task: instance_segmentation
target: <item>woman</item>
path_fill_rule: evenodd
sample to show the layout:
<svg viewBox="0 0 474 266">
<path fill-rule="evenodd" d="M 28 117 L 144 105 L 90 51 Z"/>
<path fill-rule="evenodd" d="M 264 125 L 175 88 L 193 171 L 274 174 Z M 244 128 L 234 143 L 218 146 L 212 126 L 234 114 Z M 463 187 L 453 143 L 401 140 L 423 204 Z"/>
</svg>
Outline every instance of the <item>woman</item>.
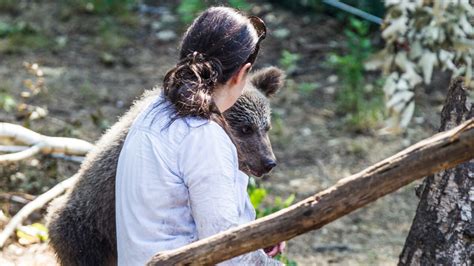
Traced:
<svg viewBox="0 0 474 266">
<path fill-rule="evenodd" d="M 221 114 L 235 103 L 244 88 L 247 73 L 253 64 L 258 53 L 260 41 L 265 38 L 266 30 L 263 21 L 255 17 L 247 18 L 231 8 L 215 7 L 204 11 L 188 29 L 182 40 L 179 63 L 165 75 L 162 95 L 135 120 L 128 134 L 119 158 L 116 180 L 116 210 L 118 261 L 119 265 L 143 265 L 157 252 L 177 248 L 255 219 L 255 212 L 250 202 L 246 191 L 248 177 L 238 169 L 238 152 L 226 131 L 226 124 Z M 261 249 L 224 262 L 229 265 L 280 265 Z M 270 252 L 273 257 L 280 250 L 278 245 Z"/>
</svg>

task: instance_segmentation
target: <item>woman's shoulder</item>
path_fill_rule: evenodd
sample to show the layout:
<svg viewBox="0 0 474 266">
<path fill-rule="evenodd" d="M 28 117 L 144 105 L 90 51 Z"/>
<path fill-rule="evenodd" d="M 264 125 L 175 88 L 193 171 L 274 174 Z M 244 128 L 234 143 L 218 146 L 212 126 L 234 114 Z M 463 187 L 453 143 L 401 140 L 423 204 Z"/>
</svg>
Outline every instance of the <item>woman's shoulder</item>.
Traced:
<svg viewBox="0 0 474 266">
<path fill-rule="evenodd" d="M 232 141 L 228 135 L 225 131 L 219 124 L 214 121 L 210 120 L 206 120 L 204 121 L 198 118 L 190 118 L 189 121 L 191 126 L 189 129 L 180 146 L 184 150 L 190 149 L 192 148 L 203 151 L 208 151 L 212 150 L 215 152 L 231 155 L 236 155 L 236 148 Z"/>
<path fill-rule="evenodd" d="M 188 133 L 186 137 L 198 138 L 198 139 L 210 141 L 222 141 L 230 143 L 232 142 L 222 127 L 216 122 L 209 119 L 205 119 L 194 117 L 188 117 L 183 119 L 187 120 L 184 122 L 187 126 L 189 128 Z"/>
<path fill-rule="evenodd" d="M 199 139 L 203 142 L 220 142 L 220 144 L 231 144 L 232 142 L 222 127 L 217 123 L 209 119 L 198 117 L 189 116 L 183 117 L 174 117 L 172 106 L 164 98 L 162 94 L 153 97 L 157 97 L 143 109 L 134 122 L 132 126 L 133 130 L 141 131 L 153 135 L 161 141 L 168 142 L 172 145 L 178 145 L 187 139 Z"/>
<path fill-rule="evenodd" d="M 212 120 L 208 120 L 204 124 L 201 120 L 195 121 L 191 124 L 198 125 L 190 128 L 188 134 L 184 137 L 178 149 L 178 169 L 182 176 L 189 178 L 194 175 L 201 176 L 205 175 L 212 176 L 216 174 L 224 174 L 229 177 L 234 176 L 235 171 L 238 167 L 238 160 L 236 148 L 229 137 L 221 126 Z"/>
<path fill-rule="evenodd" d="M 146 99 L 148 103 L 143 107 L 141 111 L 137 116 L 132 126 L 133 127 L 152 131 L 153 132 L 160 133 L 167 130 L 175 130 L 198 127 L 209 122 L 207 121 L 209 120 L 189 117 L 180 118 L 182 117 L 175 117 L 173 107 L 164 97 L 162 93 L 155 95 L 151 95 L 153 99 L 151 100 Z"/>
</svg>

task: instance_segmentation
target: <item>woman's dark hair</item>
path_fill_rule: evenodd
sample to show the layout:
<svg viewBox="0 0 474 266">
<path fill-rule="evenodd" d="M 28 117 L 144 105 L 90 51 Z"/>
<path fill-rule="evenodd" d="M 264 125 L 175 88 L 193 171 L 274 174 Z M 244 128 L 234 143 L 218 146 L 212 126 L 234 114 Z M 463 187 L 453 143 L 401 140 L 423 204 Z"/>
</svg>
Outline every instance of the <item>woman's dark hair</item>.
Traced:
<svg viewBox="0 0 474 266">
<path fill-rule="evenodd" d="M 174 118 L 189 116 L 195 116 L 210 119 L 215 114 L 220 114 L 211 96 L 217 84 L 224 84 L 243 66 L 255 50 L 258 39 L 257 34 L 249 19 L 232 8 L 222 7 L 213 7 L 208 9 L 195 19 L 184 35 L 180 47 L 180 59 L 176 66 L 167 72 L 163 82 L 163 92 L 166 98 L 173 106 Z"/>
</svg>

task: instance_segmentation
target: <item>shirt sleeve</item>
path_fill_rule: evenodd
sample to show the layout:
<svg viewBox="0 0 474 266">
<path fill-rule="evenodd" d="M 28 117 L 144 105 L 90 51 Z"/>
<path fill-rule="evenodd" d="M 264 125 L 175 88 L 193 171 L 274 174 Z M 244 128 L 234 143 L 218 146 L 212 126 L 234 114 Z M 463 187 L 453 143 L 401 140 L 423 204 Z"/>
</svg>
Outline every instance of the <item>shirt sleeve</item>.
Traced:
<svg viewBox="0 0 474 266">
<path fill-rule="evenodd" d="M 211 123 L 194 129 L 187 135 L 181 145 L 178 161 L 180 171 L 189 192 L 190 206 L 197 230 L 198 238 L 202 239 L 239 225 L 239 212 L 238 191 L 235 186 L 235 175 L 238 165 L 235 147 L 222 128 L 216 124 Z M 281 263 L 269 257 L 261 249 L 239 256 L 218 265 L 282 265 Z"/>
</svg>

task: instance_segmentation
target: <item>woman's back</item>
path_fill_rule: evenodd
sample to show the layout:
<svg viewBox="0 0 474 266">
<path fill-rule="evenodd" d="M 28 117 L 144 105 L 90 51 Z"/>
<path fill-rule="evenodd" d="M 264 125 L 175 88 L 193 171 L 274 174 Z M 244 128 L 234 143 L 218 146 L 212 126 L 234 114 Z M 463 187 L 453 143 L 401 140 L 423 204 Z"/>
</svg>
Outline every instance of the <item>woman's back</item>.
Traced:
<svg viewBox="0 0 474 266">
<path fill-rule="evenodd" d="M 125 265 L 143 264 L 154 254 L 159 251 L 177 248 L 231 227 L 253 220 L 256 216 L 245 194 L 248 177 L 238 170 L 237 153 L 233 144 L 223 129 L 216 123 L 207 119 L 187 117 L 171 121 L 168 104 L 164 103 L 152 110 L 154 103 L 137 117 L 129 131 L 120 155 L 117 171 L 116 195 L 117 238 L 119 263 Z M 214 186 L 210 193 L 209 186 Z"/>
<path fill-rule="evenodd" d="M 184 35 L 180 47 L 179 63 L 167 72 L 163 80 L 161 102 L 153 104 L 136 119 L 127 136 L 118 161 L 116 181 L 116 208 L 118 259 L 119 265 L 142 265 L 156 252 L 177 248 L 255 219 L 255 213 L 246 191 L 248 177 L 238 169 L 237 151 L 230 137 L 223 113 L 231 107 L 242 93 L 248 73 L 259 51 L 259 43 L 267 36 L 264 21 L 256 17 L 247 17 L 234 9 L 222 7 L 214 7 L 206 10 L 197 17 Z M 247 265 L 257 265 L 280 264 L 267 256 L 262 249 L 225 262 L 226 264 Z"/>
</svg>

